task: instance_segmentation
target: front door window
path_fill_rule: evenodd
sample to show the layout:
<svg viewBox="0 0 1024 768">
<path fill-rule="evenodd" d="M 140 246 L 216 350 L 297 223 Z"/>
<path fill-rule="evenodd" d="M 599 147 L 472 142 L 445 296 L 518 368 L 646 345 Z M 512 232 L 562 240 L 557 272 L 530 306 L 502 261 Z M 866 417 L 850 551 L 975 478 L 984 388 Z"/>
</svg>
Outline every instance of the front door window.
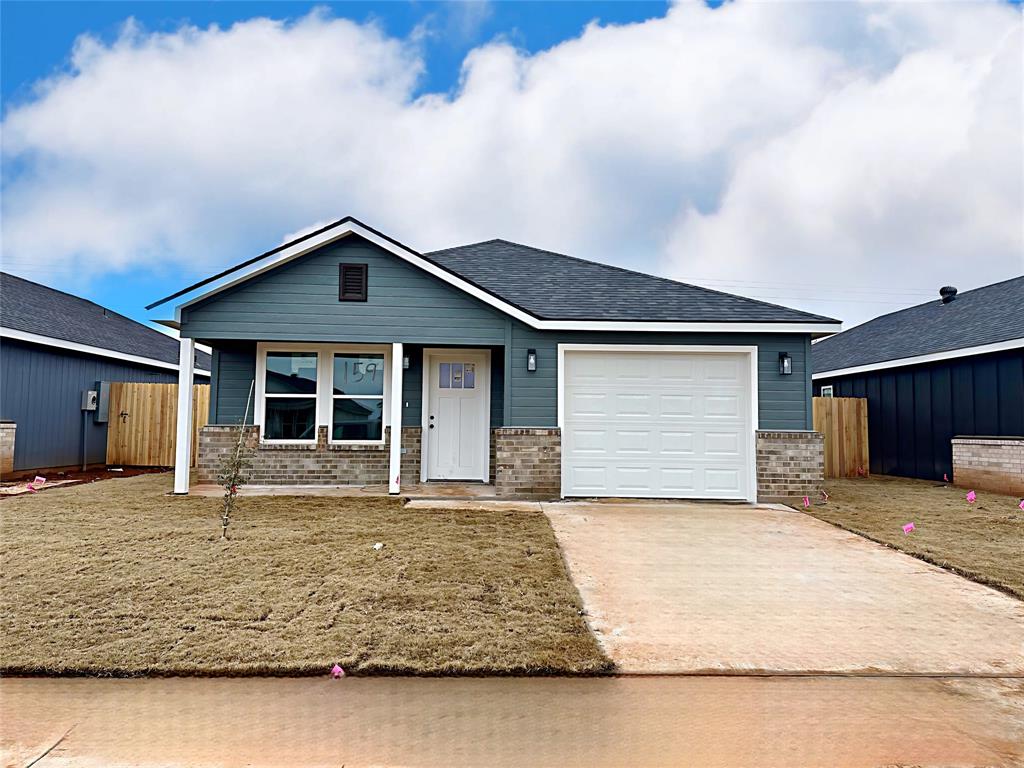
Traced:
<svg viewBox="0 0 1024 768">
<path fill-rule="evenodd" d="M 471 362 L 443 362 L 439 364 L 439 376 L 438 387 L 444 389 L 474 389 L 476 380 L 476 364 Z"/>
</svg>

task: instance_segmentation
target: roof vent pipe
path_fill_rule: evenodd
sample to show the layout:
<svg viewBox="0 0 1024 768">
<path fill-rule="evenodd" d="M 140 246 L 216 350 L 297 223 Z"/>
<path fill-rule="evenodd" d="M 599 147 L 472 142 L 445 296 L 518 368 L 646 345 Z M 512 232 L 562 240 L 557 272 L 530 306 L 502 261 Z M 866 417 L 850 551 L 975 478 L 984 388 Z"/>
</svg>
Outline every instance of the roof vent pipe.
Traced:
<svg viewBox="0 0 1024 768">
<path fill-rule="evenodd" d="M 939 291 L 942 303 L 947 304 L 951 302 L 956 298 L 957 292 L 957 288 L 952 286 L 944 286 Z"/>
</svg>

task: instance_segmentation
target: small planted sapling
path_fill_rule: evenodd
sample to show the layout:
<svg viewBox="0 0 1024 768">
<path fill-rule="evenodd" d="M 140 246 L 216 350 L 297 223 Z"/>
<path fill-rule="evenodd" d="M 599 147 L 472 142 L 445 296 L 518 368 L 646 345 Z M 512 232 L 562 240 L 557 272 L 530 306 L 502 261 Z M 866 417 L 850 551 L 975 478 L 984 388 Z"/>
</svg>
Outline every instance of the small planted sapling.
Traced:
<svg viewBox="0 0 1024 768">
<path fill-rule="evenodd" d="M 231 522 L 234 504 L 239 488 L 248 480 L 251 464 L 250 449 L 247 443 L 247 437 L 246 420 L 252 398 L 254 386 L 253 381 L 246 403 L 246 407 L 237 429 L 237 438 L 233 449 L 225 454 L 221 461 L 218 472 L 218 483 L 225 489 L 221 521 L 222 525 L 222 540 L 226 540 L 228 528 Z"/>
</svg>

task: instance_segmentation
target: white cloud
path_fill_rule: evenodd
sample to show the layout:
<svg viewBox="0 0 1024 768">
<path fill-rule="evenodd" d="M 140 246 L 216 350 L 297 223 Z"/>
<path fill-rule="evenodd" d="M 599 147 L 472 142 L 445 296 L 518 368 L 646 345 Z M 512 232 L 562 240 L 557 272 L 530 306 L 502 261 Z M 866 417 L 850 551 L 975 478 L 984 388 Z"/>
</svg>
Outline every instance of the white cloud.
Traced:
<svg viewBox="0 0 1024 768">
<path fill-rule="evenodd" d="M 5 268 L 85 262 L 99 269 L 165 269 L 172 263 L 195 273 L 242 260 L 279 242 L 283 233 L 352 214 L 422 250 L 500 236 L 798 305 L 855 320 L 886 310 L 880 299 L 906 305 L 929 297 L 912 291 L 951 282 L 965 288 L 1024 272 L 1021 12 L 1008 6 L 971 4 L 730 4 L 718 10 L 687 2 L 672 7 L 665 18 L 624 26 L 590 25 L 576 38 L 531 56 L 499 40 L 472 50 L 466 59 L 456 94 L 413 97 L 424 67 L 420 31 L 405 40 L 318 11 L 292 24 L 258 18 L 235 26 L 150 34 L 130 24 L 112 45 L 86 37 L 78 40 L 69 72 L 42 84 L 35 99 L 9 109 L 3 127 L 7 175 L 3 198 Z"/>
</svg>

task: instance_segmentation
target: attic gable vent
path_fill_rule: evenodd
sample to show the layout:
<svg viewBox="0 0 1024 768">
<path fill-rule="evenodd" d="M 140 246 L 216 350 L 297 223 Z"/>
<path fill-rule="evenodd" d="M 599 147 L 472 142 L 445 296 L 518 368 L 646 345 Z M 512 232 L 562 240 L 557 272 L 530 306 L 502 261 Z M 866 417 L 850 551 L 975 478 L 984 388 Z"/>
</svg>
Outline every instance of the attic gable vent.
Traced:
<svg viewBox="0 0 1024 768">
<path fill-rule="evenodd" d="M 339 289 L 339 301 L 367 301 L 367 286 L 368 264 L 340 264 Z"/>
</svg>

